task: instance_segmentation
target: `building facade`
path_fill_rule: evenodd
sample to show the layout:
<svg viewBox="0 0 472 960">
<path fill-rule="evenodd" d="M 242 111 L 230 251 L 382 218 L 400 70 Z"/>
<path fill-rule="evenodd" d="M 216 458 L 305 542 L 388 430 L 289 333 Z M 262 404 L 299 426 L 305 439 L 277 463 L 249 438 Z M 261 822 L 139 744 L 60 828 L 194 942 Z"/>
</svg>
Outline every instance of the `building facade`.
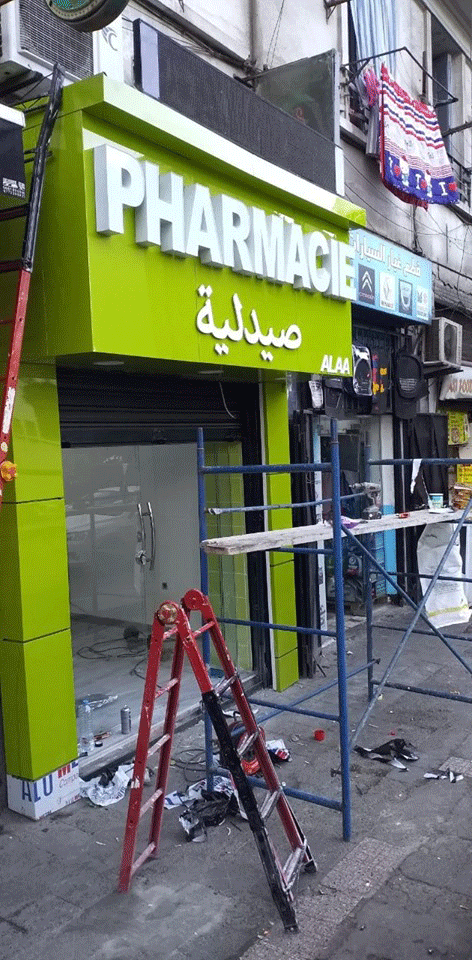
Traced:
<svg viewBox="0 0 472 960">
<path fill-rule="evenodd" d="M 77 787 L 76 700 L 95 699 L 96 729 L 119 741 L 119 708 L 130 700 L 137 716 L 146 634 L 158 602 L 178 596 L 199 579 L 195 430 L 203 425 L 208 463 L 233 465 L 325 456 L 328 415 L 338 406 L 345 487 L 362 478 L 365 450 L 384 458 L 413 450 L 413 412 L 444 421 L 440 398 L 442 376 L 458 368 L 458 356 L 445 355 L 435 316 L 463 327 L 463 359 L 472 363 L 470 254 L 470 19 L 466 3 L 407 0 L 399 18 L 395 4 L 368 2 L 239 0 L 223 10 L 216 0 L 131 3 L 117 22 L 92 36 L 73 34 L 45 15 L 41 0 L 2 7 L 1 96 L 14 106 L 32 89 L 41 93 L 49 62 L 62 57 L 69 82 L 52 144 L 13 433 L 13 453 L 20 474 L 9 490 L 0 520 L 7 549 L 2 554 L 0 674 L 9 805 L 34 817 L 69 801 Z M 435 104 L 459 194 L 458 204 L 409 205 L 383 186 L 369 128 L 371 118 L 357 80 L 361 71 L 383 64 L 413 99 Z M 210 567 L 210 590 L 218 613 L 230 619 L 323 625 L 330 596 L 330 570 L 308 570 L 275 558 Z M 240 668 L 283 690 L 313 666 L 312 651 L 299 650 L 296 634 L 263 631 L 228 625 L 227 641 Z M 234 480 L 207 486 L 208 502 L 216 506 L 290 502 L 294 490 L 282 475 L 259 487 Z M 427 388 L 406 411 L 396 396 L 394 362 L 401 351 L 431 365 Z M 370 354 L 377 391 L 365 398 L 352 392 L 352 342 Z M 387 469 L 379 478 L 385 513 L 404 505 L 405 488 Z M 407 545 L 379 538 L 377 556 L 389 566 L 407 560 Z M 215 534 L 242 531 L 239 515 L 213 518 Z M 290 510 L 267 512 L 267 524 L 292 525 Z M 0 239 L 7 257 L 15 236 L 5 232 Z M 360 289 L 362 276 L 377 282 L 377 291 Z M 34 113 L 26 135 L 27 147 L 35 141 Z M 378 580 L 375 595 L 386 596 L 389 586 Z M 384 298 L 378 298 L 382 273 L 387 276 Z M 353 606 L 366 598 L 354 589 Z M 304 439 L 297 449 L 295 423 Z"/>
<path fill-rule="evenodd" d="M 199 580 L 196 432 L 203 425 L 208 463 L 289 462 L 286 373 L 308 376 L 328 361 L 350 372 L 353 267 L 348 228 L 364 219 L 361 209 L 255 156 L 128 86 L 97 76 L 66 88 L 52 144 L 54 171 L 47 179 L 13 432 L 13 455 L 19 466 L 18 478 L 8 487 L 2 513 L 6 587 L 3 595 L 1 669 L 7 781 L 10 807 L 38 816 L 67 796 L 76 768 L 59 773 L 77 758 L 75 699 L 95 700 L 97 723 L 111 725 L 112 740 L 119 738 L 119 709 L 134 696 L 133 715 L 137 720 L 143 679 L 135 663 L 142 660 L 154 611 L 163 599 L 180 596 Z M 273 685 L 284 689 L 298 678 L 296 638 L 274 630 L 267 652 L 243 629 L 232 628 L 226 640 L 240 669 L 253 672 L 256 658 L 270 657 Z M 256 597 L 244 561 L 210 566 L 210 586 L 216 609 L 232 619 L 252 619 Z M 296 621 L 293 569 L 280 559 L 262 572 L 267 599 L 263 619 L 283 624 Z M 244 505 L 243 485 L 223 482 L 206 491 L 211 504 Z M 265 495 L 268 503 L 290 503 L 290 486 L 286 476 L 270 478 Z M 289 509 L 269 514 L 268 526 L 291 524 Z M 183 686 L 182 706 L 196 700 L 195 690 Z M 229 532 L 239 529 L 231 517 L 217 521 Z"/>
</svg>

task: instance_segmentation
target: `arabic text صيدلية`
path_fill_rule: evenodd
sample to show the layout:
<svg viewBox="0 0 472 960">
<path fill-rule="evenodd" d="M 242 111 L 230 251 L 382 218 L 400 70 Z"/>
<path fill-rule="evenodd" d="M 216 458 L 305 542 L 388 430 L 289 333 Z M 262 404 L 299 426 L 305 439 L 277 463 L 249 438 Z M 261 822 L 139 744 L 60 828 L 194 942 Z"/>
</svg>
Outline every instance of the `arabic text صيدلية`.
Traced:
<svg viewBox="0 0 472 960">
<path fill-rule="evenodd" d="M 253 345 L 259 344 L 263 347 L 285 348 L 291 350 L 295 350 L 299 348 L 302 342 L 302 335 L 299 327 L 292 323 L 286 330 L 282 329 L 277 336 L 271 326 L 266 334 L 262 333 L 256 311 L 252 309 L 249 313 L 252 329 L 245 325 L 242 313 L 242 304 L 237 293 L 232 296 L 233 309 L 236 322 L 235 328 L 227 318 L 221 328 L 215 323 L 211 299 L 213 291 L 210 286 L 201 285 L 197 291 L 199 296 L 205 298 L 205 302 L 197 314 L 196 325 L 200 333 L 211 336 L 218 340 L 229 340 L 233 342 L 240 342 L 244 339 L 248 343 Z M 264 355 L 263 359 L 268 359 L 266 352 L 262 351 Z"/>
</svg>

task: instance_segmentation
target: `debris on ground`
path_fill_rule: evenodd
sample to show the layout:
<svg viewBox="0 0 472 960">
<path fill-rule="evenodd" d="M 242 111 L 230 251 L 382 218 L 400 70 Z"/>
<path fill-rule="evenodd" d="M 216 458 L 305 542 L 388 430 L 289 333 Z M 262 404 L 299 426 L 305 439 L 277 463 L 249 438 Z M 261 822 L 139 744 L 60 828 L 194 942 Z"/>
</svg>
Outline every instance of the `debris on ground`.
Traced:
<svg viewBox="0 0 472 960">
<path fill-rule="evenodd" d="M 444 769 L 434 769 L 424 774 L 424 779 L 448 779 L 450 783 L 455 783 L 460 781 L 464 779 L 463 774 L 457 773 L 449 768 Z"/>
<path fill-rule="evenodd" d="M 407 770 L 407 766 L 401 760 L 414 761 L 419 760 L 419 756 L 414 745 L 401 738 L 395 738 L 387 742 L 376 747 L 372 748 L 357 746 L 354 748 L 357 753 L 366 758 L 390 765 L 398 769 Z"/>
<path fill-rule="evenodd" d="M 194 801 L 201 799 L 207 783 L 206 779 L 202 779 L 190 785 L 185 792 L 176 790 L 166 795 L 164 802 L 164 809 L 169 809 L 183 805 L 187 806 Z M 230 797 L 235 793 L 234 787 L 231 780 L 227 777 L 219 776 L 213 776 L 213 792 L 218 793 L 222 793 Z"/>
<path fill-rule="evenodd" d="M 186 840 L 194 842 L 204 842 L 207 837 L 207 833 L 206 828 L 202 821 L 189 810 L 187 810 L 179 817 L 179 821 L 183 828 L 186 834 Z"/>
<path fill-rule="evenodd" d="M 98 806 L 107 806 L 119 802 L 125 795 L 128 786 L 132 778 L 134 764 L 120 765 L 116 763 L 106 768 L 97 776 L 89 780 L 79 780 L 80 790 L 80 796 Z M 144 784 L 149 783 L 154 772 L 146 767 L 144 778 Z"/>
<path fill-rule="evenodd" d="M 230 795 L 219 791 L 210 791 L 202 790 L 201 798 L 193 801 L 190 806 L 186 807 L 185 812 L 179 817 L 179 821 L 185 831 L 188 841 L 203 842 L 207 835 L 207 827 L 221 825 L 228 815 L 235 816 L 239 814 L 239 804 L 234 792 Z"/>
<path fill-rule="evenodd" d="M 105 771 L 103 775 L 99 776 L 87 781 L 79 780 L 81 797 L 89 800 L 92 804 L 100 806 L 107 806 L 119 802 L 125 795 L 127 788 L 132 776 L 133 767 L 121 765 L 110 775 L 111 771 Z"/>
<path fill-rule="evenodd" d="M 292 758 L 290 752 L 287 748 L 283 739 L 266 740 L 266 747 L 273 764 L 277 764 L 291 761 Z"/>
</svg>

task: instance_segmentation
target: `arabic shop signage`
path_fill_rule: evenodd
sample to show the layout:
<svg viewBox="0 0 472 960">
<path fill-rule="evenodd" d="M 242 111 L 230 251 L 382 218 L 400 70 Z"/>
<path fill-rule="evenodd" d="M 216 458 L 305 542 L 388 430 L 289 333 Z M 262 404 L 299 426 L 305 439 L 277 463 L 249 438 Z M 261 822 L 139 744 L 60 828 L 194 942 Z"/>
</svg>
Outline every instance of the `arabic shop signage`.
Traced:
<svg viewBox="0 0 472 960">
<path fill-rule="evenodd" d="M 430 262 L 376 235 L 361 229 L 350 230 L 351 243 L 355 249 L 355 282 L 357 289 L 356 303 L 382 312 L 400 317 L 409 323 L 431 323 L 432 307 L 432 268 Z"/>
<path fill-rule="evenodd" d="M 122 130 L 123 145 L 105 140 L 99 123 L 83 153 L 87 225 L 86 283 L 90 292 L 90 319 L 81 315 L 73 330 L 75 348 L 104 354 L 153 358 L 164 361 L 223 367 L 260 371 L 352 375 L 351 302 L 355 297 L 353 252 L 347 227 L 330 222 L 331 213 L 303 204 L 295 197 L 272 196 L 270 183 L 261 190 L 257 181 L 219 170 L 210 160 L 174 153 L 162 145 L 142 140 L 140 136 Z"/>
</svg>

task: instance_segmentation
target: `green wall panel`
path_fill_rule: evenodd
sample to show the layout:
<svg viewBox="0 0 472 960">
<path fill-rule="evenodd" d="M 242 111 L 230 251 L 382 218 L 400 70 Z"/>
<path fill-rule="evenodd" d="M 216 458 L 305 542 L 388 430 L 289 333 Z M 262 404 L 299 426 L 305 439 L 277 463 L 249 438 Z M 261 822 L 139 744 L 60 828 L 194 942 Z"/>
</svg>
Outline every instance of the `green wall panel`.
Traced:
<svg viewBox="0 0 472 960">
<path fill-rule="evenodd" d="M 67 115 L 62 114 L 56 123 L 51 142 L 52 155 L 47 165 L 40 219 L 34 271 L 32 277 L 24 340 L 23 359 L 40 360 L 68 354 L 86 353 L 92 351 L 91 310 L 82 144 L 82 118 L 80 112 Z M 34 144 L 37 136 L 37 128 L 33 127 L 25 132 L 25 142 L 27 146 Z"/>
<path fill-rule="evenodd" d="M 69 629 L 49 636 L 40 637 L 27 643 L 0 640 L 0 677 L 7 772 L 13 776 L 35 780 L 77 757 L 77 744 L 71 638 Z"/>
<path fill-rule="evenodd" d="M 31 364 L 21 364 L 13 423 L 13 436 L 9 457 L 17 464 L 18 474 L 16 480 L 4 486 L 4 502 L 19 502 L 63 498 L 63 482 L 59 418 L 55 368 L 51 366 Z"/>
<path fill-rule="evenodd" d="M 264 409 L 266 452 L 266 460 L 268 464 L 286 464 L 290 462 L 287 392 L 285 381 L 264 384 Z M 293 560 L 286 554 L 269 553 L 270 576 L 273 622 L 283 625 L 293 625 L 297 624 Z M 283 690 L 298 679 L 297 633 L 274 631 L 275 685 L 276 689 Z M 272 504 L 292 502 L 290 474 L 267 474 L 267 502 Z M 269 511 L 268 516 L 268 529 L 278 529 L 292 526 L 292 511 L 286 509 Z"/>
<path fill-rule="evenodd" d="M 250 619 L 246 557 L 208 555 L 209 596 L 215 610 L 216 615 L 231 619 Z M 243 479 L 241 475 L 207 475 L 206 480 L 207 503 L 209 507 L 224 507 L 244 505 Z M 233 661 L 243 670 L 252 670 L 252 655 L 251 632 L 249 627 L 225 624 L 221 627 Z M 239 466 L 242 462 L 241 445 L 237 443 L 206 443 L 205 448 L 205 457 L 207 466 Z M 219 536 L 236 535 L 245 531 L 244 514 L 233 513 L 219 516 L 207 515 L 208 537 Z M 219 660 L 212 650 L 212 662 L 219 666 Z"/>
<path fill-rule="evenodd" d="M 52 500 L 15 504 L 4 503 L 1 514 L 2 546 L 0 557 L 0 581 L 2 585 L 0 596 L 0 611 L 1 637 L 18 641 L 24 641 L 69 628 L 70 622 L 64 500 Z"/>
<path fill-rule="evenodd" d="M 275 661 L 275 665 L 277 684 L 277 690 L 284 690 L 291 686 L 298 681 L 299 677 L 298 666 L 298 658 L 293 651 L 281 656 L 276 656 Z"/>
</svg>

